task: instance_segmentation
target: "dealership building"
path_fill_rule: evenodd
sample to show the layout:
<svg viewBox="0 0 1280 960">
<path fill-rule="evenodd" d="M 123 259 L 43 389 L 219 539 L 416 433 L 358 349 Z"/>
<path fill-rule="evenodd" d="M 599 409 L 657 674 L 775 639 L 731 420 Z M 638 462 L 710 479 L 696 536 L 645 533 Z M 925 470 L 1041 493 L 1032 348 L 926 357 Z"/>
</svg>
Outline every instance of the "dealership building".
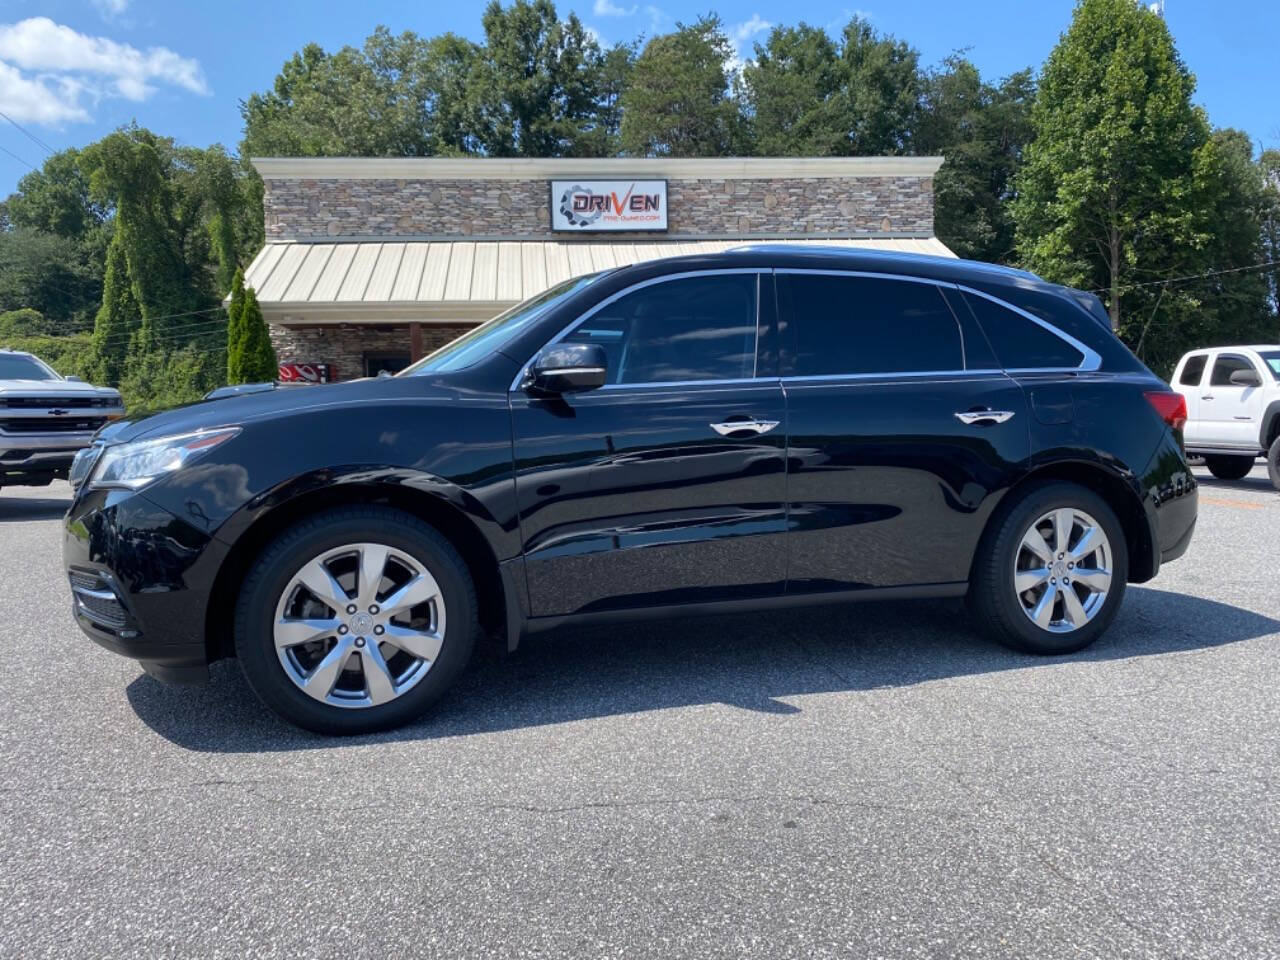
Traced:
<svg viewBox="0 0 1280 960">
<path fill-rule="evenodd" d="M 395 370 L 513 305 L 571 276 L 668 256 L 718 251 L 752 242 L 802 243 L 953 255 L 933 234 L 933 182 L 941 157 L 861 158 L 625 159 L 262 158 L 253 161 L 264 181 L 266 243 L 245 274 L 258 295 L 285 377 L 345 379 Z"/>
</svg>

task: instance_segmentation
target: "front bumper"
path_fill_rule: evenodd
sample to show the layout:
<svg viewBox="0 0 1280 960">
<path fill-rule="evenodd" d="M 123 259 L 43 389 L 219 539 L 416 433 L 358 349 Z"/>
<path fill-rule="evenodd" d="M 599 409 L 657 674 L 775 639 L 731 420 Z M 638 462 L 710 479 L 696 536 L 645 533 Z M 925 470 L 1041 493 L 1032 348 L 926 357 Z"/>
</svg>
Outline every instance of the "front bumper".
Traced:
<svg viewBox="0 0 1280 960">
<path fill-rule="evenodd" d="M 224 545 L 138 494 L 124 490 L 81 491 L 64 520 L 63 556 L 72 594 L 72 614 L 84 633 L 96 643 L 113 652 L 139 660 L 148 673 L 170 682 L 199 682 L 207 677 L 206 614 L 214 578 L 227 549 Z"/>
<path fill-rule="evenodd" d="M 33 478 L 46 479 L 56 478 L 66 479 L 71 465 L 77 452 L 91 444 L 93 432 L 74 432 L 48 435 L 13 435 L 0 433 L 0 483 L 20 483 L 24 480 Z"/>
</svg>

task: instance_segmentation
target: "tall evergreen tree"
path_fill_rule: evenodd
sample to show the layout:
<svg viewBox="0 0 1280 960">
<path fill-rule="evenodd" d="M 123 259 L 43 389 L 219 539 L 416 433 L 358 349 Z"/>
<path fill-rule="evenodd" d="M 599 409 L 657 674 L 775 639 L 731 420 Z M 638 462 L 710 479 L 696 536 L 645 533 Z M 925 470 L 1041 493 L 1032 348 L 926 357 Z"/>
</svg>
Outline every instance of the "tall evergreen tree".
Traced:
<svg viewBox="0 0 1280 960">
<path fill-rule="evenodd" d="M 278 375 L 278 361 L 269 336 L 269 332 L 254 290 L 250 288 L 246 290 L 240 326 L 245 333 L 241 358 L 241 382 L 262 382 L 276 379 Z"/>
<path fill-rule="evenodd" d="M 244 318 L 246 292 L 243 281 L 243 271 L 237 269 L 233 278 L 228 308 L 226 368 L 226 383 L 235 384 L 247 382 L 242 374 L 246 336 Z"/>
<path fill-rule="evenodd" d="M 92 341 L 94 376 L 109 385 L 118 385 L 123 375 L 126 357 L 132 337 L 140 324 L 141 314 L 133 294 L 127 263 L 122 244 L 116 236 L 108 247 L 102 303 L 95 320 Z"/>
<path fill-rule="evenodd" d="M 1131 0 L 1080 0 L 1071 25 L 1044 65 L 1032 114 L 1035 138 L 1027 150 L 1014 207 L 1019 253 L 1027 266 L 1048 278 L 1102 293 L 1119 334 L 1151 365 L 1165 374 L 1185 346 L 1214 341 L 1213 317 L 1193 288 L 1166 282 L 1215 268 L 1212 240 L 1222 202 L 1222 159 L 1203 112 L 1192 104 L 1195 81 L 1178 54 L 1163 18 Z"/>
</svg>

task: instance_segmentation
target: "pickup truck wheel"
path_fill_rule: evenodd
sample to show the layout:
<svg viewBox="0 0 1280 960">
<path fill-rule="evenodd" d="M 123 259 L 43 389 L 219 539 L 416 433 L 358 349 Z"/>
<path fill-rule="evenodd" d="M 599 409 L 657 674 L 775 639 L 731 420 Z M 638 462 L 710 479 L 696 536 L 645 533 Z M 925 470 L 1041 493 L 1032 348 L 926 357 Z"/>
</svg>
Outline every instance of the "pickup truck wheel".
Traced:
<svg viewBox="0 0 1280 960">
<path fill-rule="evenodd" d="M 1212 475 L 1218 479 L 1232 481 L 1244 478 L 1253 468 L 1256 458 L 1251 456 L 1209 455 L 1205 457 L 1206 465 Z"/>
<path fill-rule="evenodd" d="M 1269 477 L 1274 487 L 1280 492 L 1280 435 L 1273 440 L 1267 456 L 1267 465 Z"/>
</svg>

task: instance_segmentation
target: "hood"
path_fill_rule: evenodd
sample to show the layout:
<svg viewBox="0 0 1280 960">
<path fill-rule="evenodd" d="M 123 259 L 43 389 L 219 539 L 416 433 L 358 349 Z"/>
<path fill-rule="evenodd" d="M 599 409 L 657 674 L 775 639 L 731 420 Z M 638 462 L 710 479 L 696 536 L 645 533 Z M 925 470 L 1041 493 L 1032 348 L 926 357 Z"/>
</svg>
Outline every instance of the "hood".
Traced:
<svg viewBox="0 0 1280 960">
<path fill-rule="evenodd" d="M 399 399 L 436 397 L 445 400 L 456 396 L 456 391 L 448 388 L 442 381 L 418 377 L 365 379 L 334 384 L 310 385 L 260 391 L 202 401 L 133 421 L 122 421 L 103 428 L 98 435 L 101 440 L 114 443 L 286 417 L 303 410 L 313 413 L 324 406 L 375 405 Z"/>
<path fill-rule="evenodd" d="M 117 397 L 119 392 L 112 388 L 98 387 L 88 383 L 66 380 L 0 380 L 0 397 L 9 394 L 19 394 L 25 397 L 43 397 L 88 396 Z"/>
</svg>

